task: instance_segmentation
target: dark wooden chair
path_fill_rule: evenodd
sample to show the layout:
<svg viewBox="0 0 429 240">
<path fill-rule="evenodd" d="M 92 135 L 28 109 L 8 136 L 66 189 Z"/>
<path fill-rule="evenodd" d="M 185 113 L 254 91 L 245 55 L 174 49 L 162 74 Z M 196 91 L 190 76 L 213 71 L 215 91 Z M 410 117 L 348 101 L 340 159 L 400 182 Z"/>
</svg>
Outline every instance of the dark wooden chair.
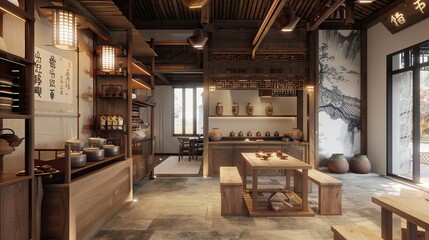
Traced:
<svg viewBox="0 0 429 240">
<path fill-rule="evenodd" d="M 189 159 L 190 162 L 191 160 L 193 150 L 191 148 L 191 140 L 187 137 L 179 137 L 177 138 L 180 144 L 179 145 L 179 155 L 178 159 L 179 163 L 182 157 L 183 158 L 184 155 L 188 155 Z"/>
<path fill-rule="evenodd" d="M 192 154 L 195 159 L 198 159 L 198 156 L 202 156 L 203 152 L 203 135 L 198 135 L 196 139 L 195 137 L 192 141 Z"/>
</svg>

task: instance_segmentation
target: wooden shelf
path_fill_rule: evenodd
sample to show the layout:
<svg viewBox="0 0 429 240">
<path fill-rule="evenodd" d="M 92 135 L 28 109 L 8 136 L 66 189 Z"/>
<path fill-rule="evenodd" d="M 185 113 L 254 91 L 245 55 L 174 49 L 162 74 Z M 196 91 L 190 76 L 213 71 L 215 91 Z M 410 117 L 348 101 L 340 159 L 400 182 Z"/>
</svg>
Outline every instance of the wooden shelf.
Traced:
<svg viewBox="0 0 429 240">
<path fill-rule="evenodd" d="M 211 115 L 208 117 L 213 118 L 241 118 L 245 117 L 250 118 L 276 118 L 276 117 L 280 118 L 284 118 L 297 117 L 297 115 L 270 115 L 272 116 L 266 115 L 220 115 L 222 116 L 215 115 Z"/>
<path fill-rule="evenodd" d="M 32 115 L 21 114 L 12 112 L 8 112 L 6 111 L 4 112 L 0 111 L 0 118 L 5 119 L 31 119 L 32 117 Z"/>
<path fill-rule="evenodd" d="M 71 170 L 71 174 L 74 174 L 79 172 L 85 170 L 92 168 L 96 167 L 95 166 L 104 164 L 112 161 L 116 161 L 121 160 L 124 158 L 125 158 L 125 154 L 119 154 L 118 156 L 110 157 L 105 157 L 103 160 L 99 161 L 91 162 L 87 161 L 85 166 L 80 168 L 74 168 Z"/>
<path fill-rule="evenodd" d="M 34 61 L 30 60 L 27 59 L 16 55 L 2 50 L 0 50 L 0 59 L 6 61 L 23 66 L 25 66 L 28 64 L 34 64 Z"/>
<path fill-rule="evenodd" d="M 132 103 L 134 106 L 145 107 L 155 107 L 156 104 L 155 103 L 145 102 L 144 102 L 133 100 Z"/>
<path fill-rule="evenodd" d="M 32 176 L 18 176 L 14 173 L 0 173 L 0 187 L 4 187 L 5 186 L 23 181 L 26 181 L 32 179 Z"/>
<path fill-rule="evenodd" d="M 98 96 L 95 98 L 102 99 L 117 100 L 128 100 L 126 99 L 125 99 L 121 96 Z"/>
<path fill-rule="evenodd" d="M 134 75 L 138 75 L 151 76 L 153 74 L 152 70 L 151 70 L 146 66 L 143 63 L 139 62 L 133 61 L 131 65 L 131 74 Z"/>
<path fill-rule="evenodd" d="M 14 14 L 19 17 L 23 18 L 24 21 L 26 19 L 32 21 L 36 20 L 34 18 L 34 17 L 23 9 L 7 1 L 3 1 L 2 5 L 4 6 L 5 10 L 9 11 L 10 13 Z M 6 11 L 0 10 L 0 12 L 4 12 Z"/>
</svg>

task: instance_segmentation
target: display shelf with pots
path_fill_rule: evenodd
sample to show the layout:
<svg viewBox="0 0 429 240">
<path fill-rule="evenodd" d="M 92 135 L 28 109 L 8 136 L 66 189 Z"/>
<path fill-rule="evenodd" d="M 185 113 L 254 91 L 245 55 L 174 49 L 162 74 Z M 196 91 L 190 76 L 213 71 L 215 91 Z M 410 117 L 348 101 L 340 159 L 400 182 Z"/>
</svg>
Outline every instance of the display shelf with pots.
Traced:
<svg viewBox="0 0 429 240">
<path fill-rule="evenodd" d="M 64 149 L 36 149 L 39 153 L 38 156 L 43 155 L 44 159 L 35 159 L 36 164 L 41 165 L 49 164 L 60 171 L 47 178 L 43 178 L 43 201 L 41 204 L 41 231 L 40 236 L 44 238 L 67 239 L 89 239 L 98 231 L 100 227 L 118 211 L 132 201 L 132 158 L 126 158 L 124 153 L 125 149 L 121 150 L 117 156 L 109 157 L 105 157 L 101 160 L 93 162 L 86 162 L 83 167 L 71 168 L 71 146 L 66 144 Z M 64 152 L 64 157 L 57 157 L 63 152 Z"/>
<path fill-rule="evenodd" d="M 0 53 L 0 128 L 8 127 L 13 120 L 13 125 L 24 131 L 21 137 L 25 137 L 20 146 L 9 151 L 12 144 L 2 137 L 11 132 L 1 131 L 0 136 L 1 140 L 0 145 L 0 226 L 0 239 L 36 239 L 35 223 L 34 186 L 35 180 L 33 159 L 34 109 L 34 0 L 22 0 L 16 5 L 8 1 L 0 1 L 0 9 L 1 46 Z M 21 37 L 16 39 L 16 33 Z"/>
<path fill-rule="evenodd" d="M 132 73 L 133 77 L 132 82 L 132 90 L 135 95 L 136 93 L 136 98 L 132 100 L 132 126 L 133 132 L 131 133 L 133 165 L 133 182 L 135 183 L 149 175 L 149 179 L 154 179 L 154 168 L 162 162 L 154 156 L 155 148 L 154 125 L 154 111 L 156 104 L 153 100 L 154 94 L 154 88 L 155 80 L 154 76 L 155 62 L 154 56 L 156 56 L 155 52 L 151 49 L 154 47 L 154 40 L 152 39 L 149 46 L 140 34 L 133 32 L 133 42 L 141 42 L 142 45 L 146 44 L 146 50 L 141 52 L 135 50 L 133 56 L 137 58 L 143 57 L 150 60 L 146 65 L 141 62 L 134 59 L 132 63 Z M 147 55 L 147 50 L 152 51 L 152 56 Z"/>
</svg>

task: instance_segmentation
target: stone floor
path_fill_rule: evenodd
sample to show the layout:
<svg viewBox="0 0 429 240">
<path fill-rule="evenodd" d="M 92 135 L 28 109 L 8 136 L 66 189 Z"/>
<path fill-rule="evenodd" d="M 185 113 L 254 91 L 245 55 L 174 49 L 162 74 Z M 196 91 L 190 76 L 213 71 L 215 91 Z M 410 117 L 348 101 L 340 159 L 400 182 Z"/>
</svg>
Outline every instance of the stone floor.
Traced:
<svg viewBox="0 0 429 240">
<path fill-rule="evenodd" d="M 376 174 L 359 175 L 351 173 L 346 174 L 330 174 L 343 182 L 343 215 L 337 216 L 322 216 L 317 214 L 313 217 L 292 217 L 252 218 L 247 216 L 223 217 L 220 214 L 219 178 L 182 177 L 158 178 L 154 180 L 144 180 L 134 185 L 134 202 L 124 208 L 93 237 L 94 240 L 103 239 L 131 240 L 158 239 L 256 239 L 260 240 L 269 239 L 334 239 L 330 227 L 337 224 L 355 224 L 365 226 L 380 235 L 380 207 L 371 202 L 371 195 L 386 194 L 398 195 L 401 187 L 407 186 Z M 310 206 L 317 211 L 317 186 L 313 185 L 310 195 Z M 282 184 L 283 178 L 277 177 L 264 177 L 260 184 Z M 399 219 L 395 215 L 394 219 L 395 239 L 400 239 L 399 230 Z"/>
</svg>

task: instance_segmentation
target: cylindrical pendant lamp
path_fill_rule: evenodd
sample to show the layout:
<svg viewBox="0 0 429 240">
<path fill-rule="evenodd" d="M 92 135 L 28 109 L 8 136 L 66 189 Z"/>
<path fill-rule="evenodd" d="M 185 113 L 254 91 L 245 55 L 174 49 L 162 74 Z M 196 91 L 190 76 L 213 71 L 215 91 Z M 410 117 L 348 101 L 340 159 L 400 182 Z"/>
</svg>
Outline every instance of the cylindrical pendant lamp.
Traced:
<svg viewBox="0 0 429 240">
<path fill-rule="evenodd" d="M 106 72 L 114 72 L 115 68 L 115 49 L 113 46 L 109 45 L 102 45 L 101 48 L 101 71 Z"/>
<path fill-rule="evenodd" d="M 77 18 L 75 13 L 65 8 L 58 7 L 58 8 L 53 9 L 53 45 L 59 49 L 70 50 L 77 50 Z"/>
</svg>

